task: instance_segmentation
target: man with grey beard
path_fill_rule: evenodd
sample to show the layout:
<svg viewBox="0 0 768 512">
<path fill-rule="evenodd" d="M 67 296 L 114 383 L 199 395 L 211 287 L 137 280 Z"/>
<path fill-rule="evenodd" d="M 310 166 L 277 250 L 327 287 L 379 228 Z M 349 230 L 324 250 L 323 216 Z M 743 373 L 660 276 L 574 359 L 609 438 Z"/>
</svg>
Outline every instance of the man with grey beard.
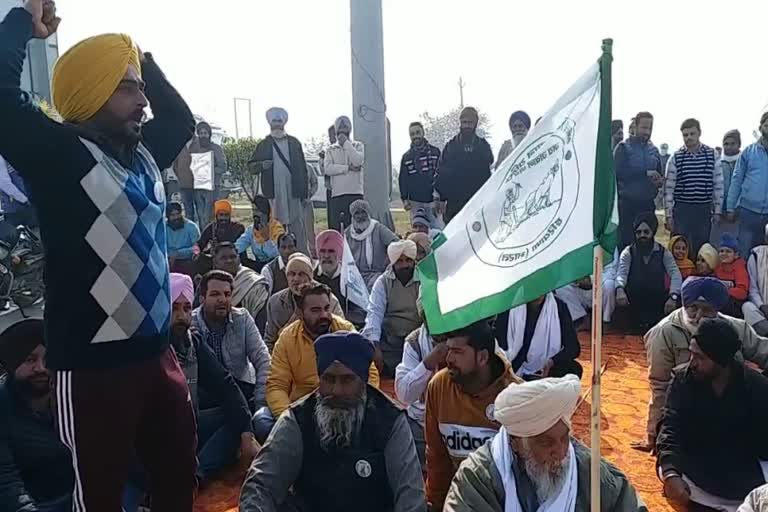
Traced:
<svg viewBox="0 0 768 512">
<path fill-rule="evenodd" d="M 462 462 L 451 484 L 443 510 L 449 512 L 587 512 L 591 509 L 590 482 L 591 451 L 571 438 L 571 418 L 577 406 L 581 391 L 580 380 L 572 374 L 562 378 L 546 378 L 520 384 L 512 384 L 498 395 L 494 404 L 494 417 L 502 426 L 496 435 Z M 615 466 L 601 460 L 600 475 L 601 510 L 615 512 L 647 512 L 647 509 L 628 480 Z"/>
<path fill-rule="evenodd" d="M 763 369 L 768 368 L 768 338 L 759 336 L 746 321 L 725 315 L 719 312 L 729 303 L 728 289 L 720 280 L 712 277 L 689 277 L 684 281 L 681 291 L 683 307 L 673 312 L 648 331 L 644 338 L 648 361 L 651 395 L 648 407 L 647 438 L 639 442 L 633 443 L 632 447 L 641 451 L 650 451 L 655 448 L 658 424 L 662 416 L 662 410 L 666 403 L 667 392 L 674 367 L 689 362 L 691 338 L 697 333 L 699 325 L 704 319 L 718 317 L 728 321 L 739 335 L 741 350 L 737 357 L 741 360 L 746 359 L 753 362 Z"/>
<path fill-rule="evenodd" d="M 295 403 L 281 415 L 265 444 L 248 471 L 240 496 L 240 511 L 245 512 L 270 512 L 299 510 L 306 512 L 329 510 L 352 512 L 364 509 L 375 512 L 413 512 L 427 510 L 420 467 L 409 425 L 403 411 L 380 391 L 366 383 L 374 352 L 374 346 L 357 332 L 338 331 L 320 337 L 313 343 L 320 378 L 318 390 Z"/>
</svg>

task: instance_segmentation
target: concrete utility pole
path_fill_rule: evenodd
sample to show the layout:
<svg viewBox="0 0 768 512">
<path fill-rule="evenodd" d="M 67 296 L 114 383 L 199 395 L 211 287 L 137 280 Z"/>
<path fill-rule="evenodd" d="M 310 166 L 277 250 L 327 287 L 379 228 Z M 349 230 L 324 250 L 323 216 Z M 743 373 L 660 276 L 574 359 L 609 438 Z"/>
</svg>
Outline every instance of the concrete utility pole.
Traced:
<svg viewBox="0 0 768 512">
<path fill-rule="evenodd" d="M 464 88 L 466 84 L 465 83 L 462 78 L 463 77 L 459 77 L 458 85 L 459 89 L 460 97 L 460 107 L 463 111 L 464 105 Z"/>
<path fill-rule="evenodd" d="M 370 203 L 373 216 L 390 227 L 394 227 L 389 208 L 389 193 L 391 186 L 391 169 L 388 145 L 384 78 L 383 31 L 382 6 L 381 0 L 350 0 L 351 45 L 353 108 L 353 138 L 365 144 L 364 189 L 366 200 Z"/>
</svg>

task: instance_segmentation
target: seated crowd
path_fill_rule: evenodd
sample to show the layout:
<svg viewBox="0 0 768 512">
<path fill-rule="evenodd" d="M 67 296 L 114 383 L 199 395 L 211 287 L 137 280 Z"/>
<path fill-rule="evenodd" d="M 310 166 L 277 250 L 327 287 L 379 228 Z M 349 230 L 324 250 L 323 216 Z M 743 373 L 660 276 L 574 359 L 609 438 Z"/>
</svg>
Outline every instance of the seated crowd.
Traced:
<svg viewBox="0 0 768 512">
<path fill-rule="evenodd" d="M 269 200 L 256 198 L 252 225 L 247 228 L 232 219 L 232 205 L 225 200 L 215 202 L 213 222 L 201 231 L 176 202 L 167 209 L 168 246 L 171 269 L 172 345 L 188 383 L 198 426 L 198 484 L 203 488 L 239 458 L 252 462 L 241 493 L 241 511 L 318 510 L 331 499 L 346 511 L 364 499 L 375 510 L 501 511 L 509 498 L 531 512 L 548 503 L 551 510 L 589 510 L 590 451 L 571 437 L 571 420 L 580 394 L 579 329 L 590 329 L 594 278 L 590 275 L 503 313 L 450 333 L 432 335 L 422 307 L 416 264 L 429 255 L 436 232 L 423 212 L 412 212 L 412 231 L 403 239 L 371 217 L 365 200 L 351 202 L 347 229 L 322 231 L 315 239 L 316 260 L 297 249 L 297 236 L 272 219 Z M 723 232 L 718 249 L 705 242 L 692 262 L 684 235 L 672 236 L 668 249 L 656 241 L 658 222 L 654 213 L 640 214 L 634 222 L 634 242 L 612 258 L 602 272 L 603 322 L 622 321 L 645 334 L 651 395 L 648 407 L 647 436 L 634 447 L 658 453 L 658 471 L 669 499 L 712 507 L 734 507 L 766 481 L 768 449 L 761 432 L 768 428 L 768 410 L 760 396 L 768 390 L 766 378 L 746 363 L 768 369 L 768 244 L 755 247 L 744 261 L 733 236 Z M 51 412 L 42 321 L 25 319 L 0 334 L 0 362 L 8 372 L 0 384 L 0 509 L 58 512 L 69 509 L 72 474 L 69 452 L 56 436 Z M 604 507 L 614 511 L 646 510 L 630 483 L 618 469 L 603 461 L 600 472 Z M 124 489 L 123 510 L 135 512 L 152 490 L 138 462 Z M 345 250 L 368 289 L 367 307 L 354 303 L 342 277 Z M 394 398 L 379 391 L 381 379 L 394 379 Z M 727 437 L 734 442 L 712 445 L 705 440 Z"/>
</svg>

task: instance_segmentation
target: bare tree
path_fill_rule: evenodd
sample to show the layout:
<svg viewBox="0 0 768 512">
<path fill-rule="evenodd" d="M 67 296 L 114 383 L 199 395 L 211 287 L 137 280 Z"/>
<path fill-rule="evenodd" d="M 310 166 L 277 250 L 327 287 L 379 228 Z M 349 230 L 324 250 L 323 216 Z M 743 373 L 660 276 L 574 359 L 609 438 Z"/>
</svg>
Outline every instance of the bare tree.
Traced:
<svg viewBox="0 0 768 512">
<path fill-rule="evenodd" d="M 461 108 L 457 107 L 441 115 L 433 116 L 428 112 L 424 112 L 420 117 L 424 127 L 427 140 L 432 144 L 442 150 L 447 142 L 459 132 L 459 119 Z M 487 139 L 490 138 L 489 133 L 492 126 L 488 116 L 483 112 L 479 112 L 478 135 Z"/>
</svg>

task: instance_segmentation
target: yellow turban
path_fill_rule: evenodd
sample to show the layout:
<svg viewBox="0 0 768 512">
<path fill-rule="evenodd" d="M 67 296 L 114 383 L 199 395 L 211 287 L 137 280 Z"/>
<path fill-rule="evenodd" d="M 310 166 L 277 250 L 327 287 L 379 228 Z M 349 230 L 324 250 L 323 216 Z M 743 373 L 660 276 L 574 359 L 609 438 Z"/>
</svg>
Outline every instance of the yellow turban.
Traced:
<svg viewBox="0 0 768 512">
<path fill-rule="evenodd" d="M 217 216 L 220 213 L 226 213 L 232 215 L 232 204 L 227 200 L 219 200 L 214 203 L 214 212 Z"/>
<path fill-rule="evenodd" d="M 55 107 L 65 121 L 74 122 L 82 122 L 91 118 L 100 110 L 113 94 L 124 77 L 131 63 L 141 75 L 141 66 L 138 50 L 129 36 L 124 34 L 104 34 L 83 40 L 63 54 L 57 62 L 54 71 L 52 81 L 53 99 Z"/>
</svg>

